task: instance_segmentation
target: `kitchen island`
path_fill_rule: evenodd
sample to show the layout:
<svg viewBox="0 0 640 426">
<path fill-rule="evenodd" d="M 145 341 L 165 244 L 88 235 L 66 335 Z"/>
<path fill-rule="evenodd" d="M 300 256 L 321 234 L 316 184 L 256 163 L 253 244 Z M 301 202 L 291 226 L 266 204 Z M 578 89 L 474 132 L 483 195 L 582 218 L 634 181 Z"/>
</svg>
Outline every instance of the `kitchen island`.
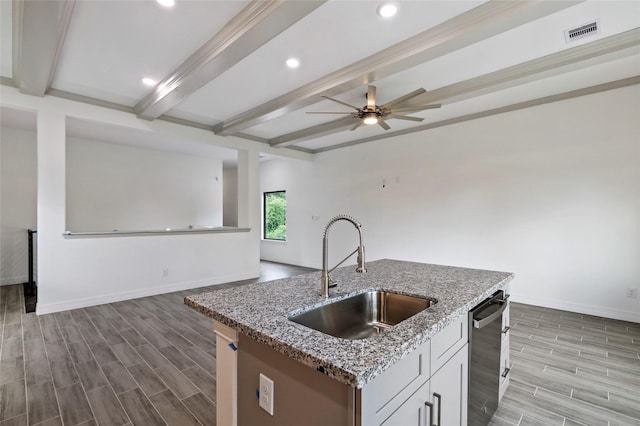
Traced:
<svg viewBox="0 0 640 426">
<path fill-rule="evenodd" d="M 397 409 L 397 403 L 413 395 L 435 373 L 434 360 L 453 348 L 459 350 L 467 343 L 468 311 L 506 286 L 514 275 L 509 273 L 391 260 L 380 260 L 367 263 L 368 273 L 358 274 L 350 267 L 338 268 L 332 275 L 339 285 L 331 291 L 329 301 L 320 297 L 320 272 L 268 282 L 209 292 L 185 298 L 186 304 L 213 318 L 220 328 L 229 329 L 238 333 L 238 339 L 232 342 L 232 348 L 238 347 L 238 423 L 243 424 L 243 412 L 258 407 L 255 391 L 259 389 L 259 376 L 245 380 L 244 371 L 268 370 L 270 365 L 260 364 L 272 357 L 276 375 L 295 370 L 297 379 L 291 383 L 283 379 L 275 378 L 275 412 L 273 417 L 264 411 L 254 414 L 267 416 L 261 419 L 249 418 L 262 424 L 290 421 L 296 417 L 282 417 L 288 410 L 307 412 L 306 424 L 313 424 L 310 409 L 314 407 L 328 419 L 330 409 L 340 406 L 343 411 L 335 416 L 345 419 L 343 424 L 359 424 L 384 423 Z M 379 289 L 434 299 L 437 303 L 387 330 L 370 338 L 359 340 L 340 339 L 290 321 L 289 316 L 366 290 Z M 314 395 L 316 391 L 338 394 L 337 398 Z M 443 336 L 442 348 L 433 347 L 437 336 Z M 220 352 L 229 348 L 218 346 L 218 361 L 225 358 Z M 255 389 L 245 389 L 247 380 L 255 382 Z M 219 378 L 218 392 L 236 392 L 221 387 Z M 409 384 L 401 382 L 407 369 Z M 306 399 L 309 406 L 304 409 L 300 406 Z M 284 383 L 295 388 L 283 389 Z M 420 410 L 420 417 L 426 414 L 426 410 Z M 289 395 L 286 401 L 278 396 Z M 328 407 L 318 406 L 325 401 Z M 301 401 L 292 400 L 297 395 Z M 321 420 L 316 424 L 327 424 Z M 461 406 L 467 403 L 458 401 Z"/>
</svg>

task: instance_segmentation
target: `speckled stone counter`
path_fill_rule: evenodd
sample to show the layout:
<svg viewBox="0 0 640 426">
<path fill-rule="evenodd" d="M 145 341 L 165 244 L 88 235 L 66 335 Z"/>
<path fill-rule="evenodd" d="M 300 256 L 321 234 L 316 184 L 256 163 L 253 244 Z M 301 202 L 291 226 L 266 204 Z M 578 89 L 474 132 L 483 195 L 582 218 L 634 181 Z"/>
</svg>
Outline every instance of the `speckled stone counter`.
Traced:
<svg viewBox="0 0 640 426">
<path fill-rule="evenodd" d="M 355 267 L 344 267 L 333 271 L 332 276 L 338 283 L 338 287 L 331 289 L 331 299 L 325 302 L 320 295 L 320 272 L 272 281 L 213 291 L 185 298 L 185 303 L 231 328 L 343 383 L 360 388 L 461 315 L 467 315 L 469 310 L 498 290 L 504 288 L 513 277 L 512 273 L 481 270 L 392 260 L 380 260 L 367 263 L 367 274 L 355 273 Z M 333 337 L 290 321 L 287 316 L 354 294 L 374 289 L 381 289 L 437 299 L 436 304 L 376 336 L 361 340 L 349 340 Z"/>
</svg>

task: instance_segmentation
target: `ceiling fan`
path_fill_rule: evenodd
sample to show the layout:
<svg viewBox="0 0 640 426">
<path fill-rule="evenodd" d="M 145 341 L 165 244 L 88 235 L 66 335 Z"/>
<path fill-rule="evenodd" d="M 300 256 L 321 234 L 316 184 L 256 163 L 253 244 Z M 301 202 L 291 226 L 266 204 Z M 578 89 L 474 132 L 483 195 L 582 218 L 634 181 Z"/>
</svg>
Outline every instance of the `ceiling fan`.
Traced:
<svg viewBox="0 0 640 426">
<path fill-rule="evenodd" d="M 361 108 L 327 96 L 321 96 L 324 98 L 343 105 L 347 106 L 356 110 L 355 112 L 307 112 L 307 114 L 346 114 L 350 115 L 358 121 L 350 130 L 354 130 L 363 124 L 370 125 L 379 124 L 385 131 L 391 129 L 384 119 L 400 119 L 421 122 L 424 118 L 403 115 L 398 113 L 415 112 L 430 109 L 441 108 L 440 104 L 409 106 L 402 107 L 402 104 L 415 97 L 426 92 L 423 87 L 380 106 L 376 104 L 376 86 L 369 85 L 368 90 L 365 96 L 367 100 L 367 104 Z"/>
</svg>

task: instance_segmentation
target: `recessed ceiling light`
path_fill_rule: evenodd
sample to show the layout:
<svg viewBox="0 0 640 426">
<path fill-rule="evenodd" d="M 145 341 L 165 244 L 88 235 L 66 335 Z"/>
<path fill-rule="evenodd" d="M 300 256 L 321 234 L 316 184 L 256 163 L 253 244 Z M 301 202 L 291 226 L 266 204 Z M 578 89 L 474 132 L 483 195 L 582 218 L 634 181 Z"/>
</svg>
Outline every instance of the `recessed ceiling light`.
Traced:
<svg viewBox="0 0 640 426">
<path fill-rule="evenodd" d="M 388 18 L 393 16 L 397 13 L 398 9 L 398 7 L 396 3 L 392 2 L 383 2 L 378 6 L 377 11 L 378 15 L 384 18 Z"/>
<path fill-rule="evenodd" d="M 290 58 L 286 60 L 286 65 L 290 68 L 297 68 L 300 64 L 299 60 L 296 58 Z"/>
<path fill-rule="evenodd" d="M 142 77 L 142 82 L 147 86 L 154 86 L 158 83 L 153 79 L 148 77 L 144 77 L 143 79 Z"/>
<path fill-rule="evenodd" d="M 173 7 L 175 4 L 175 0 L 156 0 L 159 4 L 165 7 Z"/>
</svg>

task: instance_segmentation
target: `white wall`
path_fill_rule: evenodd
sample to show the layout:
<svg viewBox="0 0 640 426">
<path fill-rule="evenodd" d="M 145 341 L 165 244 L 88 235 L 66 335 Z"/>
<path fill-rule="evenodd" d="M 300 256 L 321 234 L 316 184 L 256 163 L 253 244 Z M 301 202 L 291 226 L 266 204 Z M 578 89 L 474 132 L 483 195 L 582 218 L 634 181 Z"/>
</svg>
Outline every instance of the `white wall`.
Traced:
<svg viewBox="0 0 640 426">
<path fill-rule="evenodd" d="M 223 164 L 223 226 L 238 226 L 238 181 L 237 176 L 238 170 L 237 166 L 234 166 Z"/>
<path fill-rule="evenodd" d="M 39 298 L 36 313 L 41 314 L 178 290 L 194 288 L 259 276 L 258 235 L 255 224 L 260 218 L 255 211 L 247 214 L 255 220 L 246 224 L 252 228 L 251 232 L 242 233 L 139 236 L 118 236 L 98 238 L 64 237 L 65 217 L 66 138 L 64 113 L 54 108 L 43 107 L 38 112 L 38 206 L 39 250 L 38 254 Z M 255 198 L 258 194 L 257 179 L 248 183 Z M 163 276 L 164 269 L 168 270 L 168 276 Z M 251 153 L 257 160 L 258 152 Z M 239 172 L 250 174 L 248 169 Z"/>
<path fill-rule="evenodd" d="M 324 225 L 334 214 L 349 213 L 362 222 L 368 260 L 391 258 L 516 272 L 512 293 L 516 301 L 640 322 L 640 299 L 626 298 L 626 287 L 640 288 L 640 86 L 611 91 L 320 154 L 313 163 L 285 160 L 270 160 L 261 165 L 261 190 L 286 189 L 288 201 L 288 242 L 277 244 L 261 242 L 261 258 L 319 268 L 321 264 L 321 238 Z M 356 232 L 346 223 L 332 228 L 330 235 L 332 264 L 356 246 Z"/>
<path fill-rule="evenodd" d="M 85 139 L 68 138 L 66 156 L 66 229 L 71 231 L 152 230 L 186 228 L 190 225 L 222 226 L 222 161 L 210 158 L 123 145 Z"/>
<path fill-rule="evenodd" d="M 36 229 L 36 133 L 31 131 L 3 127 L 0 131 L 0 187 L 1 207 L 0 222 L 1 226 L 0 239 L 1 248 L 0 253 L 0 285 L 18 284 L 28 281 L 28 254 L 27 229 Z"/>
<path fill-rule="evenodd" d="M 37 134 L 38 284 L 39 298 L 36 312 L 40 314 L 220 283 L 245 279 L 259 276 L 259 239 L 260 217 L 259 211 L 258 158 L 260 150 L 272 150 L 263 144 L 230 137 L 222 138 L 210 132 L 156 120 L 152 122 L 137 119 L 135 115 L 49 96 L 43 98 L 23 95 L 15 88 L 0 86 L 1 106 L 37 112 Z M 96 238 L 62 237 L 66 227 L 66 122 L 69 117 L 78 120 L 86 120 L 160 134 L 201 144 L 212 144 L 238 150 L 238 225 L 251 228 L 250 232 L 219 234 L 203 234 L 144 236 L 123 236 Z M 299 158 L 309 155 L 292 151 L 292 155 Z M 169 269 L 168 277 L 162 277 L 162 269 Z"/>
</svg>

